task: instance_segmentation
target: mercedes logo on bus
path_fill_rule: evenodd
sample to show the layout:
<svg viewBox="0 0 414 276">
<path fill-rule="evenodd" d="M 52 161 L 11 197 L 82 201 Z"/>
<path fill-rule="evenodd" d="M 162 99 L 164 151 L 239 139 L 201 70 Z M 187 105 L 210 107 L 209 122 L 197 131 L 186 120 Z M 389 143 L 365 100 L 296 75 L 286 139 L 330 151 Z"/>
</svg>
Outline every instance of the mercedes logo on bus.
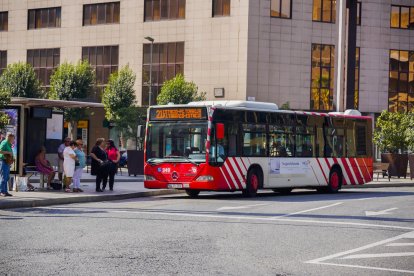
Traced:
<svg viewBox="0 0 414 276">
<path fill-rule="evenodd" d="M 171 175 L 172 179 L 174 180 L 178 180 L 179 176 L 179 174 L 178 173 L 174 171 Z"/>
</svg>

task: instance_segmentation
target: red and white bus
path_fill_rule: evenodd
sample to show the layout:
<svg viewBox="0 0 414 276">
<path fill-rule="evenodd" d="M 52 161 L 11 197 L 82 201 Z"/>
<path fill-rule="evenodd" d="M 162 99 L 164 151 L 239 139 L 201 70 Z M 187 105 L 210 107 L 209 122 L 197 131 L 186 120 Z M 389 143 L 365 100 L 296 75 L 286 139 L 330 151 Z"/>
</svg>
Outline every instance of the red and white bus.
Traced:
<svg viewBox="0 0 414 276">
<path fill-rule="evenodd" d="M 373 180 L 372 142 L 372 122 L 371 117 L 362 116 L 358 111 L 352 110 L 341 113 L 325 113 L 279 110 L 277 104 L 245 101 L 216 101 L 212 102 L 195 102 L 185 105 L 170 105 L 149 107 L 145 139 L 145 165 L 144 169 L 145 179 L 145 187 L 151 189 L 184 189 L 190 197 L 196 197 L 200 191 L 241 191 L 248 196 L 255 196 L 258 189 L 271 189 L 277 192 L 288 193 L 295 188 L 308 188 L 331 192 L 337 192 L 344 185 L 360 185 Z"/>
</svg>

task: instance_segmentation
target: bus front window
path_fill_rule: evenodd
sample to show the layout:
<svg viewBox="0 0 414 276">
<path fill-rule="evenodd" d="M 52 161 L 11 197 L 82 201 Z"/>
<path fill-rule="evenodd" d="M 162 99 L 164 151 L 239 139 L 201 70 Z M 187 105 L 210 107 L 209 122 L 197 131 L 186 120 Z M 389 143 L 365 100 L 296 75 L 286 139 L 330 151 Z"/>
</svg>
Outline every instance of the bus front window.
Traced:
<svg viewBox="0 0 414 276">
<path fill-rule="evenodd" d="M 207 123 L 187 123 L 179 122 L 165 123 L 151 122 L 149 124 L 147 142 L 146 144 L 147 148 L 146 154 L 148 162 L 161 162 L 166 159 L 173 159 L 178 162 L 187 162 L 185 161 L 201 163 L 206 161 L 206 157 L 205 143 L 207 135 Z"/>
</svg>

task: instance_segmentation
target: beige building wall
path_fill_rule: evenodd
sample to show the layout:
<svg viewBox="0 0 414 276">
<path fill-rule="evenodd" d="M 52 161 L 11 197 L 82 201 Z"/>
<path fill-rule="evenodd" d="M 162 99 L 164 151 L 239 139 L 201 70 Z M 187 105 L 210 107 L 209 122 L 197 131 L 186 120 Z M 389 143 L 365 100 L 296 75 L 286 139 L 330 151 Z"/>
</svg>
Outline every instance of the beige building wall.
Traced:
<svg viewBox="0 0 414 276">
<path fill-rule="evenodd" d="M 255 97 L 257 101 L 273 102 L 279 105 L 289 102 L 290 108 L 306 110 L 310 109 L 311 62 L 311 43 L 336 45 L 337 28 L 336 24 L 312 22 L 312 9 L 313 1 L 305 0 L 294 0 L 292 6 L 292 19 L 270 18 L 270 0 L 261 1 L 250 1 L 248 54 L 247 85 L 247 95 Z"/>
<path fill-rule="evenodd" d="M 60 48 L 60 62 L 77 62 L 81 57 L 81 50 L 83 46 L 119 45 L 119 63 L 120 67 L 128 64 L 137 75 L 135 86 L 138 104 L 141 104 L 142 68 L 142 55 L 143 43 L 149 43 L 143 38 L 149 36 L 153 37 L 156 43 L 185 41 L 184 73 L 187 79 L 195 82 L 201 91 L 206 91 L 209 99 L 213 99 L 213 91 L 215 87 L 225 88 L 225 95 L 227 99 L 244 99 L 246 90 L 248 11 L 248 1 L 232 1 L 231 16 L 212 18 L 212 1 L 198 0 L 188 0 L 186 6 L 186 20 L 169 20 L 153 22 L 144 22 L 144 0 L 121 0 L 120 11 L 120 24 L 114 24 L 87 26 L 82 26 L 83 10 L 83 4 L 109 2 L 102 0 L 73 0 L 69 1 L 57 0 L 40 1 L 32 0 L 0 0 L 0 11 L 9 11 L 9 31 L 0 33 L 0 50 L 7 50 L 7 63 L 26 61 L 27 49 L 48 48 Z M 45 28 L 27 31 L 28 9 L 52 7 L 62 6 L 61 28 Z"/>
</svg>

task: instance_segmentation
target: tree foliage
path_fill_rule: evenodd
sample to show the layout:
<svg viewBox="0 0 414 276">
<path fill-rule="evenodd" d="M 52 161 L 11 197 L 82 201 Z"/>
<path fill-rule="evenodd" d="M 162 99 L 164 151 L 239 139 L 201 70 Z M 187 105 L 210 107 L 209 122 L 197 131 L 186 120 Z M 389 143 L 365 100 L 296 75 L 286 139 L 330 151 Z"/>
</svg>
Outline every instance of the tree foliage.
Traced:
<svg viewBox="0 0 414 276">
<path fill-rule="evenodd" d="M 146 121 L 145 119 L 146 115 L 146 108 L 142 107 L 130 106 L 131 107 L 122 108 L 118 110 L 118 116 L 113 119 L 114 125 L 115 125 L 115 129 L 122 133 L 122 138 L 129 139 L 136 139 L 138 135 L 137 136 L 137 131 L 138 125 L 145 125 Z M 141 136 L 137 142 L 137 148 L 139 148 L 142 143 L 142 138 Z"/>
<path fill-rule="evenodd" d="M 409 127 L 409 118 L 408 114 L 404 113 L 395 112 L 383 111 L 377 120 L 376 124 L 376 128 L 373 139 L 374 143 L 378 146 L 381 151 L 385 152 L 389 152 L 396 153 L 400 150 L 403 151 L 407 149 L 407 131 Z"/>
<path fill-rule="evenodd" d="M 76 65 L 66 62 L 61 64 L 52 75 L 50 83 L 51 87 L 49 96 L 51 99 L 64 100 L 68 101 L 73 100 L 83 99 L 87 97 L 94 87 L 95 81 L 95 71 L 87 61 L 77 62 Z M 81 108 L 68 108 L 64 110 L 64 114 L 65 120 L 69 122 L 69 132 L 72 139 L 76 139 L 77 126 L 77 122 L 87 116 L 86 110 Z"/>
<path fill-rule="evenodd" d="M 87 61 L 83 61 L 76 64 L 76 65 L 66 62 L 61 64 L 55 71 L 52 75 L 50 83 L 51 87 L 50 92 L 50 98 L 53 99 L 66 100 L 70 100 L 86 98 L 88 94 L 92 89 L 94 85 L 95 79 L 95 75 L 94 70 L 91 66 Z"/>
<path fill-rule="evenodd" d="M 406 130 L 406 140 L 408 149 L 412 152 L 414 152 L 414 112 L 411 112 L 407 114 L 408 120 L 408 126 Z"/>
<path fill-rule="evenodd" d="M 290 110 L 290 102 L 288 101 L 284 103 L 278 108 L 281 110 Z"/>
<path fill-rule="evenodd" d="M 198 95 L 198 88 L 194 82 L 189 82 L 185 81 L 184 76 L 179 74 L 172 79 L 164 82 L 160 93 L 157 98 L 157 104 L 162 105 L 167 104 L 171 102 L 175 104 L 184 104 L 188 103 L 192 101 L 202 101 L 206 99 L 206 93 L 202 92 Z"/>
<path fill-rule="evenodd" d="M 103 95 L 102 101 L 104 105 L 107 119 L 111 120 L 123 118 L 123 115 L 130 115 L 125 113 L 125 109 L 130 107 L 135 104 L 136 100 L 134 85 L 136 77 L 132 70 L 127 66 L 125 66 L 120 70 L 111 74 L 109 78 L 108 86 L 106 86 Z"/>
<path fill-rule="evenodd" d="M 24 62 L 17 62 L 19 63 L 9 64 L 0 77 L 0 95 L 8 95 L 12 97 L 41 98 L 45 96 L 44 92 L 33 68 L 31 65 Z"/>
</svg>

